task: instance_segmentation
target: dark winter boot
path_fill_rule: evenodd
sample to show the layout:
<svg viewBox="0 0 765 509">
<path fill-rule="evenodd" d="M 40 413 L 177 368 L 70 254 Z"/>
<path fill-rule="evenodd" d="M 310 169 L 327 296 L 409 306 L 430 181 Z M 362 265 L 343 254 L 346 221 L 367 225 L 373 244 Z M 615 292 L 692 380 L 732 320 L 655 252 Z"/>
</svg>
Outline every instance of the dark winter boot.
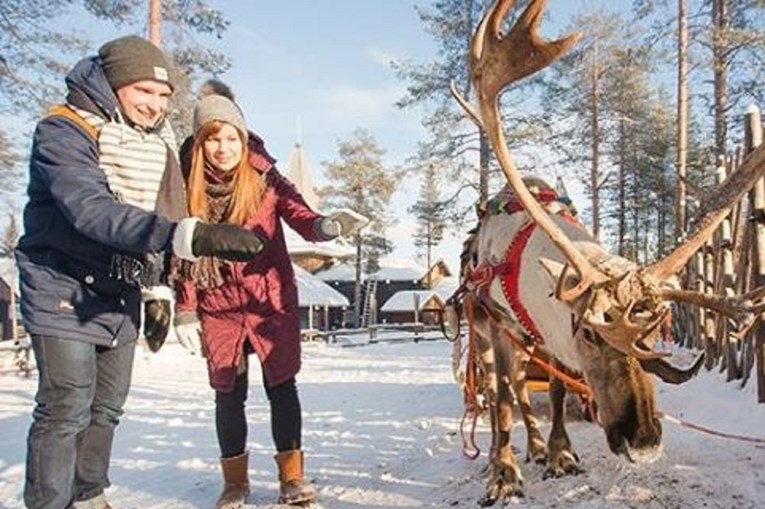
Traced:
<svg viewBox="0 0 765 509">
<path fill-rule="evenodd" d="M 244 453 L 234 457 L 221 459 L 221 465 L 224 481 L 224 487 L 216 505 L 216 509 L 238 509 L 243 507 L 249 494 L 248 465 L 248 453 Z"/>
<path fill-rule="evenodd" d="M 299 450 L 292 450 L 279 453 L 274 457 L 279 469 L 280 492 L 279 503 L 293 505 L 303 505 L 316 500 L 316 493 L 315 489 L 304 481 L 303 468 L 303 452 Z"/>
</svg>

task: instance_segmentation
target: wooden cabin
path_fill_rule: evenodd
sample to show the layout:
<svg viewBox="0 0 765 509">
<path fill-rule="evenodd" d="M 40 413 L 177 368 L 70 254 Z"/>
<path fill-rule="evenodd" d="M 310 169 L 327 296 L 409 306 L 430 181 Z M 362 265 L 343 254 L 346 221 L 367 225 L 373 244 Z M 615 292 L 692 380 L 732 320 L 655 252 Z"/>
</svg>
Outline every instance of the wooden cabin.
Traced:
<svg viewBox="0 0 765 509">
<path fill-rule="evenodd" d="M 380 323 L 393 323 L 397 324 L 412 323 L 420 323 L 426 325 L 440 325 L 444 302 L 439 294 L 432 290 L 404 290 L 394 294 L 381 306 L 379 316 Z"/>
</svg>

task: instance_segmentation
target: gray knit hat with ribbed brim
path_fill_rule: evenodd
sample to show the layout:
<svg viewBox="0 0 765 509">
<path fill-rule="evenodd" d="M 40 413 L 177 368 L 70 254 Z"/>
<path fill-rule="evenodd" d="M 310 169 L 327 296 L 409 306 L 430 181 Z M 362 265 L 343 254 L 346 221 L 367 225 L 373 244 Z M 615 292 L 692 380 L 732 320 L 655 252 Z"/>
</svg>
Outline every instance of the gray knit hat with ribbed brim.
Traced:
<svg viewBox="0 0 765 509">
<path fill-rule="evenodd" d="M 144 38 L 132 35 L 112 40 L 102 45 L 98 52 L 102 69 L 112 89 L 115 90 L 139 81 L 151 80 L 167 84 L 174 90 L 174 85 L 171 78 L 168 61 L 162 50 Z"/>
<path fill-rule="evenodd" d="M 225 122 L 233 126 L 242 133 L 246 135 L 247 128 L 243 114 L 239 107 L 233 102 L 224 96 L 218 95 L 208 95 L 198 101 L 195 107 L 193 117 L 193 128 L 194 136 L 198 135 L 201 128 L 206 124 L 214 120 Z"/>
</svg>

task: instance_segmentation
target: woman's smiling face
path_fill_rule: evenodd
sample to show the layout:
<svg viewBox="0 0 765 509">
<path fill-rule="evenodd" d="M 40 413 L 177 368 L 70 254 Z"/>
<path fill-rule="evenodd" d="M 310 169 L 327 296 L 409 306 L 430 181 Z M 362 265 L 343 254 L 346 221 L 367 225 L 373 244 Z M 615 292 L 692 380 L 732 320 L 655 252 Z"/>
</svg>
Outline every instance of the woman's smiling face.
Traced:
<svg viewBox="0 0 765 509">
<path fill-rule="evenodd" d="M 207 136 L 203 143 L 204 154 L 207 161 L 215 168 L 220 171 L 226 172 L 230 171 L 238 166 L 243 153 L 243 144 L 238 131 L 230 124 L 224 123 L 218 131 Z"/>
</svg>

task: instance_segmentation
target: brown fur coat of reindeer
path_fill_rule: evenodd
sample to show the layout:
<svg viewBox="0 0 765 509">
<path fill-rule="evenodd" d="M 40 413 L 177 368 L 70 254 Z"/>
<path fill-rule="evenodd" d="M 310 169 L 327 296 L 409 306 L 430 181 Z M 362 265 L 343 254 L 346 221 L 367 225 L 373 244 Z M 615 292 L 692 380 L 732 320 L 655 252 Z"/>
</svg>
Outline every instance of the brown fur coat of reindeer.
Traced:
<svg viewBox="0 0 765 509">
<path fill-rule="evenodd" d="M 545 68 L 571 48 L 579 38 L 578 33 L 553 42 L 542 40 L 537 31 L 545 1 L 531 0 L 511 30 L 504 35 L 499 29 L 514 0 L 497 0 L 484 16 L 473 38 L 470 57 L 471 75 L 480 109 L 476 110 L 453 88 L 453 93 L 470 118 L 483 129 L 489 140 L 522 212 L 485 215 L 465 245 L 462 278 L 469 278 L 473 272 L 501 266 L 509 250 L 520 242 L 524 244 L 515 266 L 515 294 L 507 289 L 507 278 L 493 277 L 480 288 L 468 286 L 461 305 L 470 307 L 483 359 L 494 368 L 487 378 L 493 436 L 484 506 L 522 493 L 523 478 L 511 446 L 513 388 L 519 398 L 529 438 L 527 457 L 547 460 L 546 477 L 579 473 L 582 468 L 564 426 L 563 403 L 566 388 L 554 377 L 550 385 L 552 424 L 546 447 L 534 421 L 527 420 L 522 372 L 512 373 L 525 359 L 505 334 L 515 335 L 521 342 L 530 338 L 543 343 L 555 363 L 582 374 L 590 388 L 610 450 L 634 462 L 651 461 L 660 454 L 662 431 L 651 372 L 674 384 L 687 380 L 701 364 L 701 358 L 688 370 L 673 368 L 653 346 L 673 301 L 711 309 L 741 323 L 751 321 L 763 308 L 759 289 L 747 295 L 727 297 L 702 294 L 681 289 L 676 275 L 711 235 L 734 204 L 765 172 L 765 148 L 752 153 L 716 192 L 707 205 L 706 212 L 685 242 L 659 261 L 644 267 L 609 253 L 584 230 L 552 204 L 536 198 L 547 185 L 540 181 L 524 182 L 510 156 L 501 126 L 497 99 L 507 85 Z"/>
</svg>

